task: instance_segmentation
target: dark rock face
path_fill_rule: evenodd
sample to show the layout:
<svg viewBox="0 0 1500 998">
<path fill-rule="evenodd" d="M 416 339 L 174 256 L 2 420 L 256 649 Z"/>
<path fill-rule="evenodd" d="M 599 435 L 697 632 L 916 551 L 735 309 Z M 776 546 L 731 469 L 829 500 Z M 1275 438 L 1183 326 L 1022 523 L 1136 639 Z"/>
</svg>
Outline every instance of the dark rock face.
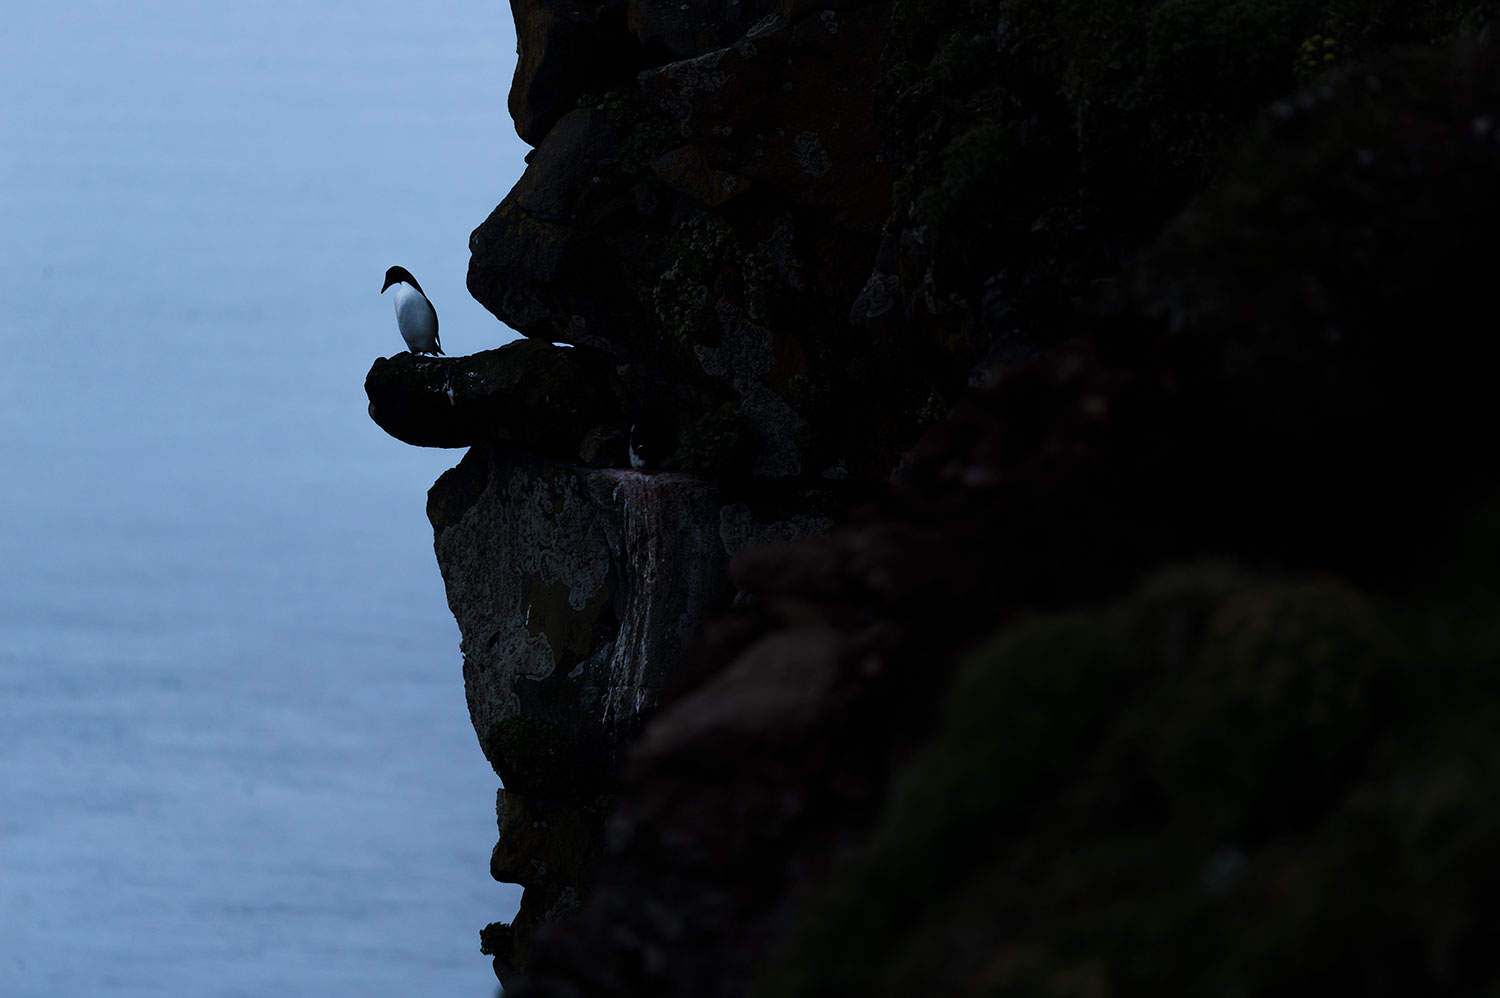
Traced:
<svg viewBox="0 0 1500 998">
<path fill-rule="evenodd" d="M 652 706 L 703 608 L 722 593 L 725 554 L 718 530 L 720 499 L 714 486 L 678 473 L 647 475 L 621 469 L 590 469 L 538 460 L 518 452 L 474 449 L 462 465 L 435 484 L 428 503 L 450 603 L 465 638 L 465 674 L 471 715 L 481 739 L 497 724 L 521 714 L 550 724 L 599 730 L 588 738 L 613 747 Z"/>
<path fill-rule="evenodd" d="M 492 873 L 527 885 L 520 916 L 484 937 L 509 994 L 566 996 L 1174 991 L 1322 994 L 1351 982 L 1367 993 L 1480 993 L 1494 981 L 1483 956 L 1500 872 L 1475 844 L 1497 827 L 1488 748 L 1471 741 L 1497 709 L 1495 591 L 1492 337 L 1487 336 L 1489 246 L 1500 219 L 1500 73 L 1483 3 L 1431 0 L 1396 15 L 1388 4 L 1122 0 L 670 5 L 647 1 L 585 9 L 515 4 L 523 57 L 510 103 L 521 133 L 538 145 L 523 179 L 473 235 L 469 288 L 491 312 L 529 336 L 456 402 L 447 387 L 476 361 L 379 361 L 368 382 L 375 419 L 408 442 L 476 445 L 428 498 L 439 560 L 465 643 L 465 679 L 477 734 L 504 783 Z M 618 471 L 632 424 L 652 427 L 663 475 Z"/>
<path fill-rule="evenodd" d="M 764 1 L 747 4 L 739 0 L 724 2 L 702 0 L 684 5 L 666 0 L 632 0 L 628 5 L 628 23 L 631 33 L 643 42 L 664 48 L 675 57 L 693 57 L 733 42 L 755 23 L 772 11 L 774 6 Z"/>
<path fill-rule="evenodd" d="M 1003 371 L 926 440 L 894 498 L 841 537 L 741 555 L 733 576 L 753 608 L 720 624 L 632 751 L 597 886 L 579 914 L 541 938 L 519 995 L 750 994 L 912 993 L 979 994 L 1076 973 L 1112 992 L 1154 994 L 1186 975 L 1204 988 L 1315 995 L 1331 981 L 1463 989 L 1494 979 L 1479 942 L 1494 929 L 1481 898 L 1500 883 L 1494 863 L 1461 844 L 1500 815 L 1489 796 L 1443 804 L 1457 825 L 1422 844 L 1385 833 L 1426 821 L 1408 788 L 1426 779 L 1469 786 L 1476 770 L 1435 746 L 1449 737 L 1461 757 L 1470 727 L 1500 704 L 1494 677 L 1463 664 L 1494 659 L 1494 577 L 1451 602 L 1430 603 L 1473 535 L 1452 533 L 1476 495 L 1495 495 L 1500 469 L 1476 450 L 1497 414 L 1472 324 L 1488 288 L 1474 271 L 1500 208 L 1486 182 L 1500 157 L 1481 109 L 1500 92 L 1500 60 L 1490 48 L 1382 62 L 1344 74 L 1304 101 L 1274 108 L 1235 176 L 1179 217 L 1077 344 Z M 1061 607 L 1122 590 L 1145 570 L 1209 552 L 1309 575 L 1287 582 L 1228 566 L 1169 570 L 1124 603 L 1005 625 L 1018 607 Z M 1440 905 L 1457 935 L 1439 938 L 1430 921 L 1399 916 L 1427 887 L 1391 867 L 1427 870 L 1453 890 Z M 993 630 L 995 644 L 965 661 L 946 707 L 936 705 L 958 651 Z M 1356 906 L 1322 906 L 1327 891 L 1363 899 Z M 895 766 L 938 731 L 905 775 Z M 1441 346 L 1414 355 L 1414 328 Z M 1441 257 L 1417 261 L 1411 246 L 1442 246 Z M 809 883 L 841 867 L 847 872 L 817 891 Z M 1339 940 L 1381 938 L 1380 953 Z M 1448 362 L 1458 352 L 1477 362 L 1462 372 Z"/>
<path fill-rule="evenodd" d="M 520 342 L 465 357 L 421 358 L 407 352 L 375 361 L 365 382 L 371 418 L 395 438 L 416 446 L 461 447 L 500 441 L 523 444 L 541 452 L 567 456 L 576 454 L 578 442 L 591 428 L 623 419 L 609 390 L 609 367 L 583 350 L 570 350 L 539 342 Z"/>
<path fill-rule="evenodd" d="M 609 83 L 646 64 L 649 57 L 636 46 L 629 44 L 621 28 L 625 8 L 618 2 L 591 4 L 556 3 L 545 0 L 524 0 L 513 5 L 519 49 L 517 65 L 508 103 L 518 134 L 531 145 L 538 145 L 560 118 L 575 108 L 581 95 L 606 89 Z"/>
<path fill-rule="evenodd" d="M 912 416 L 851 392 L 857 411 L 838 411 L 828 385 L 850 380 L 849 357 L 827 333 L 829 319 L 843 328 L 848 299 L 868 279 L 870 240 L 889 210 L 889 178 L 882 166 L 870 101 L 890 7 L 879 3 L 834 10 L 702 12 L 711 31 L 683 26 L 697 14 L 633 4 L 623 44 L 683 56 L 616 79 L 605 93 L 560 116 L 540 141 L 521 182 L 472 236 L 469 290 L 496 316 L 529 336 L 593 347 L 612 355 L 646 383 L 673 386 L 658 402 L 682 430 L 703 419 L 736 418 L 748 443 L 735 473 L 787 478 L 837 468 L 882 480 L 900 451 L 891 428 Z M 880 434 L 846 436 L 831 431 L 834 420 L 858 420 L 867 414 L 881 424 Z M 550 119 L 551 110 L 522 108 L 517 120 Z M 539 102 L 544 97 L 513 93 L 512 101 Z M 880 373 L 872 361 L 855 374 Z"/>
<path fill-rule="evenodd" d="M 522 910 L 495 965 L 506 974 L 524 964 L 535 926 L 574 912 L 592 879 L 621 747 L 653 710 L 707 608 L 728 600 L 724 569 L 730 553 L 772 539 L 825 531 L 829 523 L 818 515 L 758 513 L 742 502 L 727 503 L 713 484 L 682 473 L 647 474 L 614 468 L 595 469 L 549 460 L 514 448 L 478 446 L 431 488 L 428 509 L 449 601 L 463 636 L 464 676 L 470 714 L 484 751 L 504 783 L 492 874 L 527 887 Z"/>
<path fill-rule="evenodd" d="M 644 95 L 664 112 L 709 165 L 767 185 L 790 204 L 817 207 L 837 225 L 868 233 L 878 230 L 889 210 L 889 181 L 878 159 L 879 142 L 869 104 L 877 69 L 874 55 L 884 43 L 890 4 L 872 4 L 845 10 L 823 10 L 792 22 L 778 15 L 762 20 L 743 38 L 699 56 L 647 70 L 638 78 Z"/>
<path fill-rule="evenodd" d="M 498 839 L 491 856 L 490 874 L 495 880 L 525 886 L 521 913 L 508 927 L 503 944 L 495 946 L 494 968 L 503 985 L 511 986 L 520 979 L 513 965 L 521 954 L 528 953 L 536 926 L 565 919 L 576 913 L 583 897 L 579 886 L 591 883 L 596 873 L 601 845 L 596 815 L 567 802 L 535 797 L 502 788 L 497 794 Z"/>
<path fill-rule="evenodd" d="M 477 447 L 433 487 L 428 501 L 438 559 L 463 640 L 465 685 L 470 713 L 484 751 L 507 788 L 499 796 L 499 839 L 490 868 L 493 876 L 526 886 L 522 909 L 495 955 L 496 972 L 508 981 L 515 966 L 524 966 L 535 926 L 573 913 L 592 879 L 619 748 L 654 706 L 663 682 L 681 658 L 683 640 L 722 590 L 724 553 L 715 530 L 718 498 L 712 486 L 684 476 L 658 476 L 551 462 L 517 451 Z"/>
<path fill-rule="evenodd" d="M 614 252 L 607 232 L 595 231 L 602 220 L 630 209 L 620 189 L 601 161 L 614 151 L 619 139 L 615 127 L 602 112 L 580 108 L 564 115 L 534 152 L 521 181 L 471 239 L 471 261 L 468 280 L 469 291 L 496 316 L 524 334 L 554 341 L 608 347 L 608 343 L 593 330 L 611 327 L 611 317 L 628 314 L 629 295 L 619 284 Z M 584 283 L 575 277 L 590 274 Z"/>
</svg>

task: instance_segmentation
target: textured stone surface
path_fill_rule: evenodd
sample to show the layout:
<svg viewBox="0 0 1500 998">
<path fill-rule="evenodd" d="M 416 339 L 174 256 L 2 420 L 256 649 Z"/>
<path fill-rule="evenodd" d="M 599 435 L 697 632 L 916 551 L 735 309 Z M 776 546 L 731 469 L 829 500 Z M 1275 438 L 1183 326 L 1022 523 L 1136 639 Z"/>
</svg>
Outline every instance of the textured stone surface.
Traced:
<svg viewBox="0 0 1500 998">
<path fill-rule="evenodd" d="M 610 317 L 625 313 L 632 300 L 620 285 L 619 267 L 613 250 L 598 226 L 609 214 L 630 210 L 624 199 L 625 186 L 608 167 L 620 139 L 608 116 L 594 109 L 577 109 L 565 114 L 534 151 L 519 183 L 471 237 L 471 259 L 467 281 L 471 294 L 497 317 L 525 335 L 554 341 L 584 344 L 609 349 L 614 337 L 629 333 L 633 322 L 614 329 Z"/>
<path fill-rule="evenodd" d="M 718 496 L 713 487 L 689 476 L 591 468 L 543 461 L 515 451 L 477 449 L 435 485 L 429 500 L 436 534 L 435 546 L 452 607 L 464 638 L 466 691 L 476 732 L 482 737 L 497 723 L 523 713 L 612 744 L 653 706 L 662 682 L 680 658 L 682 643 L 707 605 L 722 592 L 725 554 L 718 536 Z"/>
<path fill-rule="evenodd" d="M 492 852 L 490 871 L 494 879 L 527 887 L 572 886 L 590 881 L 599 857 L 599 843 L 589 820 L 574 807 L 554 801 L 533 798 L 505 789 L 497 791 L 498 840 Z"/>
<path fill-rule="evenodd" d="M 629 0 L 627 11 L 629 29 L 641 42 L 660 47 L 677 56 L 695 56 L 729 43 L 775 8 L 775 4 L 766 0 L 693 0 L 687 3 L 676 0 Z"/>
<path fill-rule="evenodd" d="M 608 385 L 608 366 L 586 353 L 537 342 L 519 342 L 468 356 L 427 358 L 404 353 L 375 361 L 365 381 L 370 417 L 389 434 L 411 445 L 437 447 L 464 447 L 480 443 L 504 441 L 563 456 L 575 454 L 578 442 L 591 427 L 623 419 Z"/>
<path fill-rule="evenodd" d="M 517 82 L 541 79 L 528 54 L 564 65 L 575 33 L 581 53 L 614 28 L 643 70 L 600 82 L 586 107 L 571 109 L 550 95 L 577 92 L 573 82 L 554 91 L 529 81 L 511 100 L 539 144 L 521 181 L 472 235 L 468 288 L 492 313 L 527 336 L 596 347 L 628 366 L 679 433 L 728 409 L 742 423 L 742 457 L 713 466 L 713 477 L 790 477 L 816 475 L 831 467 L 879 481 L 888 471 L 915 413 L 909 403 L 874 407 L 878 433 L 841 435 L 831 424 L 868 415 L 838 408 L 832 386 L 874 369 L 850 366 L 821 327 L 829 319 L 847 328 L 850 302 L 870 273 L 866 246 L 889 209 L 889 177 L 881 166 L 870 102 L 889 5 L 876 3 L 816 10 L 798 5 L 757 12 L 736 3 L 722 11 L 637 4 L 629 9 L 636 37 L 606 9 L 567 11 L 516 6 L 524 62 Z M 681 25 L 701 15 L 713 30 L 663 39 L 648 24 Z"/>
<path fill-rule="evenodd" d="M 1496 224 L 1495 54 L 1454 50 L 1358 66 L 1369 53 L 1477 30 L 1485 5 L 1431 0 L 1390 17 L 1389 5 L 1145 0 L 749 4 L 715 0 L 545 10 L 520 2 L 519 124 L 541 142 L 520 185 L 473 234 L 470 288 L 486 308 L 531 336 L 598 347 L 621 412 L 552 452 L 598 466 L 617 461 L 624 425 L 649 412 L 680 445 L 673 463 L 718 483 L 644 477 L 481 448 L 434 488 L 428 506 L 465 653 L 475 725 L 508 790 L 598 823 L 619 791 L 597 884 L 538 876 L 515 821 L 496 869 L 531 881 L 497 968 L 513 995 L 746 995 L 794 938 L 803 942 L 771 993 L 991 993 L 998 987 L 1160 995 L 1150 968 L 1264 939 L 1239 922 L 1182 921 L 1224 930 L 1222 947 L 1174 937 L 1149 904 L 1122 920 L 1146 938 L 1096 933 L 1097 896 L 1126 897 L 1135 860 L 1198 897 L 1257 861 L 1236 842 L 1149 856 L 1156 801 L 1276 822 L 1264 793 L 1289 745 L 1329 795 L 1347 786 L 1327 773 L 1360 758 L 1367 719 L 1328 736 L 1291 710 L 1209 752 L 1194 746 L 1247 708 L 1232 696 L 1200 714 L 1167 710 L 1145 728 L 1194 732 L 1180 758 L 1251 760 L 1229 774 L 1145 765 L 1165 743 L 1122 736 L 1120 771 L 1069 783 L 1114 715 L 1112 653 L 1132 655 L 1131 693 L 1195 657 L 1207 626 L 1227 628 L 1193 695 L 1240 689 L 1291 706 L 1378 689 L 1381 679 L 1329 633 L 1320 594 L 1419 586 L 1473 496 L 1496 484 L 1489 453 L 1488 262 Z M 1281 950 L 1263 994 L 1365 979 L 1338 954 L 1397 953 L 1403 993 L 1482 993 L 1445 977 L 1488 927 L 1468 913 L 1500 877 L 1458 848 L 1437 937 L 1400 920 L 1410 896 L 1372 894 L 1353 922 L 1309 920 L 1324 942 Z M 1110 603 L 1153 566 L 1210 552 L 1292 573 L 1342 573 L 1356 584 L 1308 582 L 1293 599 L 1229 604 L 1218 580 L 1160 621 Z M 929 736 L 961 650 L 997 630 L 1003 653 L 980 657 L 957 743 L 980 762 L 936 762 L 891 797 L 891 778 Z M 683 656 L 682 581 L 729 551 L 736 608 Z M 795 540 L 828 520 L 823 481 L 885 482 L 895 466 L 901 487 L 835 540 Z M 997 849 L 996 818 L 1040 822 L 1030 845 L 971 884 L 970 848 Z M 845 903 L 814 900 L 827 874 L 870 850 L 876 821 L 896 860 L 830 887 Z M 1260 964 L 1196 974 L 1204 993 L 1242 990 Z M 1068 822 L 1130 818 L 1135 837 L 1093 839 Z M 1419 841 L 1431 830 L 1394 796 L 1379 813 Z M 1006 870 L 1056 871 L 1033 907 Z M 1239 167 L 1230 158 L 1263 105 L 1280 98 Z M 1033 865 L 1056 841 L 1100 866 Z M 659 701 L 665 705 L 635 743 L 617 788 L 611 765 Z M 1350 876 L 1298 903 L 1364 890 L 1379 878 Z M 1308 672 L 1310 700 L 1262 679 Z M 576 69 L 602 46 L 620 60 L 608 72 Z M 1011 629 L 1017 612 L 1089 607 Z M 1388 853 L 1397 865 L 1433 861 L 1419 848 Z M 1490 840 L 1482 807 L 1459 821 Z M 1260 826 L 1214 825 L 1248 842 Z M 1279 884 L 1313 880 L 1270 864 Z M 1100 943 L 1086 960 L 1073 959 L 1077 939 Z M 987 956 L 1021 936 L 1005 963 Z M 1298 796 L 1295 814 L 1327 814 Z M 834 913 L 808 930 L 803 913 Z"/>
<path fill-rule="evenodd" d="M 876 231 L 889 211 L 889 180 L 877 159 L 879 144 L 869 103 L 891 7 L 878 2 L 851 9 L 807 12 L 795 23 L 777 15 L 759 22 L 742 38 L 714 51 L 645 71 L 639 77 L 644 94 L 664 110 L 712 167 L 769 185 L 791 202 L 823 208 L 836 223 L 861 231 Z"/>
<path fill-rule="evenodd" d="M 1493 178 L 1500 153 L 1489 109 L 1500 92 L 1500 56 L 1494 46 L 1404 56 L 1345 73 L 1268 116 L 1237 172 L 1192 205 L 1143 256 L 1105 312 L 1077 317 L 1072 344 L 1004 363 L 914 451 L 898 491 L 839 537 L 744 551 L 731 569 L 744 608 L 718 623 L 630 754 L 597 886 L 573 920 L 539 934 L 521 995 L 667 995 L 991 993 L 1077 985 L 1096 993 L 1158 995 L 1186 974 L 1205 992 L 1322 995 L 1331 981 L 1358 982 L 1358 993 L 1482 992 L 1494 983 L 1488 898 L 1500 876 L 1486 843 L 1500 808 L 1483 786 L 1496 766 L 1489 742 L 1470 740 L 1500 709 L 1493 668 L 1495 559 L 1475 575 L 1473 544 L 1493 553 L 1497 470 L 1487 447 L 1497 403 L 1486 387 L 1496 350 L 1478 328 L 1489 296 L 1486 247 L 1500 219 Z M 1149 586 L 1131 604 L 1098 608 L 1153 568 L 1207 551 L 1271 569 L 1268 583 L 1249 570 L 1188 570 L 1187 580 Z M 947 709 L 936 710 L 961 651 L 993 631 L 997 642 L 966 662 Z"/>
<path fill-rule="evenodd" d="M 834 529 L 837 521 L 831 513 L 806 510 L 788 511 L 784 509 L 772 511 L 757 510 L 745 502 L 735 502 L 723 507 L 719 514 L 719 538 L 731 558 L 744 551 L 770 544 L 783 544 L 804 538 L 826 535 Z"/>
<path fill-rule="evenodd" d="M 465 688 L 472 720 L 488 757 L 507 785 L 498 798 L 500 835 L 492 858 L 491 875 L 528 888 L 494 964 L 503 982 L 525 964 L 536 927 L 574 912 L 587 889 L 600 848 L 599 810 L 610 789 L 619 746 L 650 712 L 705 609 L 724 593 L 726 552 L 719 538 L 719 500 L 714 487 L 692 477 L 555 463 L 518 450 L 476 447 L 431 489 L 428 506 L 439 564 L 463 639 Z"/>
<path fill-rule="evenodd" d="M 518 59 L 507 104 L 520 137 L 535 147 L 562 116 L 574 109 L 583 94 L 605 90 L 610 82 L 631 71 L 644 56 L 622 28 L 623 4 L 615 2 L 577 4 L 529 0 L 513 0 L 512 7 L 517 28 Z"/>
<path fill-rule="evenodd" d="M 651 164 L 653 171 L 671 189 L 706 206 L 716 206 L 748 191 L 752 183 L 746 178 L 710 167 L 698 146 L 687 145 L 678 147 L 665 153 Z"/>
</svg>

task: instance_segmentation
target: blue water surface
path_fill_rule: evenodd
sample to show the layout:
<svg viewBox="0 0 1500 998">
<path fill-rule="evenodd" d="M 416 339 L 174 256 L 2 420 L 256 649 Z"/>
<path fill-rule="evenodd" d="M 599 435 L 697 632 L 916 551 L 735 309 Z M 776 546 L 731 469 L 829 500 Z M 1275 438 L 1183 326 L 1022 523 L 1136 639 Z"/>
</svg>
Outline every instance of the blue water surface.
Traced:
<svg viewBox="0 0 1500 998">
<path fill-rule="evenodd" d="M 497 990 L 476 931 L 514 912 L 518 892 L 488 879 L 496 779 L 482 757 L 465 711 L 456 626 L 447 610 L 424 513 L 425 490 L 460 454 L 406 448 L 368 420 L 361 382 L 373 357 L 403 349 L 380 280 L 391 263 L 412 269 L 436 304 L 449 354 L 483 350 L 512 337 L 464 292 L 468 234 L 519 176 L 522 152 L 503 107 L 515 48 L 506 4 L 465 0 L 419 5 L 382 0 L 232 4 L 207 0 L 9 4 L 0 23 L 0 996 L 99 996 L 483 996 Z"/>
</svg>

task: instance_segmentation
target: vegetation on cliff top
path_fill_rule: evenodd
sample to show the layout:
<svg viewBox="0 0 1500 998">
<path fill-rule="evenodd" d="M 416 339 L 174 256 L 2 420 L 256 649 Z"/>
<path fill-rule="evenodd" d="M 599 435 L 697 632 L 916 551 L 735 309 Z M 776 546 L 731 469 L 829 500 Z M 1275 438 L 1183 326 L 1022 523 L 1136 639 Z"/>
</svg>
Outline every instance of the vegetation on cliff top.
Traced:
<svg viewBox="0 0 1500 998">
<path fill-rule="evenodd" d="M 765 978 L 763 994 L 1140 995 L 1179 993 L 1318 996 L 1330 993 L 1484 993 L 1500 984 L 1488 946 L 1499 926 L 1488 898 L 1500 887 L 1500 865 L 1488 844 L 1500 829 L 1500 745 L 1491 735 L 1500 712 L 1500 604 L 1493 598 L 1386 604 L 1326 578 L 1256 578 L 1222 566 L 1198 565 L 1161 574 L 1130 599 L 1108 607 L 1018 622 L 1004 629 L 959 668 L 936 737 L 897 781 L 864 856 L 814 904 L 795 947 Z"/>
</svg>

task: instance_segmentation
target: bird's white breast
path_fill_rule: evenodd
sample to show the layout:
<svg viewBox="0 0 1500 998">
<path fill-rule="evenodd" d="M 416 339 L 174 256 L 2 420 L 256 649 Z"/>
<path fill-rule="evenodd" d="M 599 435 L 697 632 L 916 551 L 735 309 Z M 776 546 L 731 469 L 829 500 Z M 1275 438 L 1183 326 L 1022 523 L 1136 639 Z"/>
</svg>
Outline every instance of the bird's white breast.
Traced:
<svg viewBox="0 0 1500 998">
<path fill-rule="evenodd" d="M 434 311 L 423 295 L 403 281 L 392 286 L 394 294 L 394 305 L 399 331 L 411 351 L 431 351 L 436 344 L 436 325 Z"/>
</svg>

